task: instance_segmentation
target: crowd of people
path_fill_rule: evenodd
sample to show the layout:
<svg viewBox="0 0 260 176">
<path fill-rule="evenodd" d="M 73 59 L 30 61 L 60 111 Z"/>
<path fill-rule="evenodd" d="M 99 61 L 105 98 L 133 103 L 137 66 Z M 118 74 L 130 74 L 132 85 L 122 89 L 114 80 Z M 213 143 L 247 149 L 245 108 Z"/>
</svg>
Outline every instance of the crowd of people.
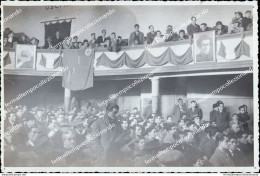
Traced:
<svg viewBox="0 0 260 176">
<path fill-rule="evenodd" d="M 39 39 L 34 37 L 29 40 L 25 40 L 25 35 L 22 35 L 19 40 L 15 37 L 14 33 L 10 28 L 6 28 L 4 32 L 4 48 L 13 48 L 14 43 L 23 44 L 31 44 L 35 45 L 40 49 L 59 49 L 59 47 L 66 49 L 94 48 L 106 48 L 110 51 L 116 52 L 120 51 L 122 46 L 130 46 L 148 44 L 160 43 L 174 41 L 184 40 L 188 39 L 193 36 L 193 33 L 205 32 L 206 31 L 215 30 L 216 35 L 221 35 L 229 33 L 236 33 L 244 31 L 252 31 L 253 27 L 252 24 L 252 15 L 251 11 L 247 10 L 243 16 L 243 12 L 235 12 L 235 16 L 229 25 L 224 25 L 221 21 L 217 21 L 215 27 L 208 27 L 207 23 L 202 23 L 198 25 L 195 17 L 191 17 L 191 23 L 187 26 L 186 33 L 183 29 L 178 32 L 178 34 L 173 31 L 172 25 L 168 25 L 166 31 L 165 36 L 169 36 L 165 38 L 162 37 L 164 36 L 160 30 L 155 30 L 153 24 L 148 27 L 150 32 L 145 36 L 143 32 L 139 31 L 139 24 L 134 24 L 134 32 L 131 33 L 129 39 L 124 39 L 123 40 L 121 36 L 117 36 L 115 32 L 112 32 L 110 36 L 107 36 L 107 31 L 102 29 L 102 34 L 96 38 L 96 33 L 91 33 L 91 40 L 85 39 L 82 42 L 78 40 L 78 36 L 70 37 L 63 42 L 65 40 L 62 37 L 61 31 L 57 31 L 53 36 L 46 36 L 45 46 L 39 48 Z"/>
<path fill-rule="evenodd" d="M 87 167 L 100 166 L 111 167 L 115 166 L 122 167 L 151 167 L 188 166 L 203 167 L 207 166 L 226 167 L 253 166 L 254 158 L 253 119 L 253 115 L 248 113 L 246 105 L 241 105 L 238 109 L 238 113 L 230 115 L 222 100 L 213 104 L 213 108 L 209 115 L 203 114 L 202 109 L 198 107 L 196 101 L 191 101 L 189 109 L 181 97 L 174 107 L 172 113 L 166 117 L 152 112 L 151 108 L 148 107 L 141 113 L 137 107 L 132 110 L 120 110 L 118 105 L 114 103 L 109 103 L 106 107 L 102 109 L 95 107 L 88 101 L 78 101 L 74 96 L 71 101 L 71 106 L 69 111 L 65 112 L 63 108 L 51 106 L 45 107 L 34 107 L 30 108 L 20 105 L 10 106 L 5 109 L 4 124 L 4 163 L 5 167 L 42 167 L 46 166 L 51 167 Z M 184 141 L 165 154 L 160 156 L 153 162 L 145 162 L 180 139 L 193 133 L 206 123 L 209 124 L 207 128 L 198 132 L 194 136 Z M 86 145 L 54 163 L 53 161 L 86 140 L 93 136 L 97 136 L 93 140 L 87 141 Z M 98 136 L 95 135 L 106 128 L 113 123 L 113 128 Z"/>
</svg>

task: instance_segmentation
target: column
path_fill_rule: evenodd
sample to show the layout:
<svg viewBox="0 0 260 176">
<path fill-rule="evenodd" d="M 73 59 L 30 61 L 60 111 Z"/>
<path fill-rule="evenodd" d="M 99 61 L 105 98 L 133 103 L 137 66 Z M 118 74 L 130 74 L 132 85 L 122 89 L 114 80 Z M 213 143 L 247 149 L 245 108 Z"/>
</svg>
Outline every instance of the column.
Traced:
<svg viewBox="0 0 260 176">
<path fill-rule="evenodd" d="M 152 111 L 153 113 L 157 113 L 159 109 L 158 106 L 159 108 L 159 78 L 153 78 L 151 79 L 152 83 Z"/>
<path fill-rule="evenodd" d="M 66 88 L 65 87 L 64 96 L 64 103 L 65 113 L 69 112 L 70 104 L 71 94 L 71 90 Z"/>
</svg>

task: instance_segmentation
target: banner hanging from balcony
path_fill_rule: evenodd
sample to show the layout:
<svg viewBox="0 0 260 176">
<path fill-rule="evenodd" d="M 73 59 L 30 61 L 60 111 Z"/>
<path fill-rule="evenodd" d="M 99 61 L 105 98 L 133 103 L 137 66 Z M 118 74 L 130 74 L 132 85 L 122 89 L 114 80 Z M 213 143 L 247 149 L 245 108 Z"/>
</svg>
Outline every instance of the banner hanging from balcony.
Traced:
<svg viewBox="0 0 260 176">
<path fill-rule="evenodd" d="M 173 47 L 153 48 L 145 50 L 143 49 L 132 50 L 126 51 L 122 51 L 118 53 L 107 52 L 103 52 L 100 56 L 97 57 L 97 61 L 96 66 L 104 66 L 110 68 L 119 68 L 125 65 L 130 68 L 138 68 L 143 66 L 147 64 L 151 66 L 160 66 L 169 63 L 176 65 L 184 65 L 188 64 L 193 61 L 192 54 L 192 49 L 190 45 L 186 45 L 184 48 L 183 44 L 181 50 L 176 47 L 177 46 Z"/>
<path fill-rule="evenodd" d="M 93 70 L 94 50 L 92 49 L 79 49 L 75 50 L 67 49 L 63 49 L 62 52 L 61 57 L 58 57 L 54 63 L 54 67 L 68 67 L 68 68 L 63 74 L 62 86 L 69 89 L 74 91 L 79 90 L 83 90 L 88 88 L 93 87 Z"/>
</svg>

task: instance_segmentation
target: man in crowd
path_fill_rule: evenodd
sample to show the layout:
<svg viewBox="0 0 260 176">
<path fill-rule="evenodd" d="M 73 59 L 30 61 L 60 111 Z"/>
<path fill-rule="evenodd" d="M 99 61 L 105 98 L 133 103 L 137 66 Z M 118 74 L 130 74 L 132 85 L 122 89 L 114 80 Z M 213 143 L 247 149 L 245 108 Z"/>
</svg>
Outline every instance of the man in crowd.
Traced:
<svg viewBox="0 0 260 176">
<path fill-rule="evenodd" d="M 99 35 L 96 41 L 96 42 L 98 45 L 99 46 L 107 47 L 108 46 L 106 41 L 110 39 L 107 37 L 106 36 L 106 30 L 102 30 L 102 34 L 100 37 Z"/>
<path fill-rule="evenodd" d="M 179 98 L 178 100 L 178 104 L 174 106 L 172 113 L 172 121 L 173 123 L 177 123 L 182 115 L 183 113 L 184 115 L 187 111 L 187 107 L 186 103 L 184 103 L 182 98 Z"/>
<path fill-rule="evenodd" d="M 196 17 L 192 16 L 194 17 L 191 17 L 191 22 L 187 27 L 187 31 L 188 35 L 193 37 L 193 34 L 196 33 L 200 32 L 200 27 L 197 23 L 196 25 Z"/>
<path fill-rule="evenodd" d="M 216 35 L 221 35 L 229 33 L 228 32 L 228 27 L 229 26 L 223 25 L 221 21 L 218 21 L 216 24 L 216 26 L 214 28 Z"/>
<path fill-rule="evenodd" d="M 148 34 L 147 32 L 147 37 L 146 38 L 147 44 L 151 44 L 153 41 L 156 35 L 155 30 L 154 32 L 154 27 L 155 26 L 151 25 L 149 27 L 150 32 Z"/>
</svg>

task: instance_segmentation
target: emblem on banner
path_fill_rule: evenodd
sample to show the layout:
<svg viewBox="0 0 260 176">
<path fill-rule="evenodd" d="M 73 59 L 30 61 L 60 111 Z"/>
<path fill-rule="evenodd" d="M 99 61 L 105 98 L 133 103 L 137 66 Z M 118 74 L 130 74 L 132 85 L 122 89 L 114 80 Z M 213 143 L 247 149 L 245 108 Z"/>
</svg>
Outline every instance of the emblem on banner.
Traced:
<svg viewBox="0 0 260 176">
<path fill-rule="evenodd" d="M 85 54 L 86 56 L 90 56 L 92 52 L 92 49 L 89 49 L 89 48 L 85 50 Z"/>
</svg>

